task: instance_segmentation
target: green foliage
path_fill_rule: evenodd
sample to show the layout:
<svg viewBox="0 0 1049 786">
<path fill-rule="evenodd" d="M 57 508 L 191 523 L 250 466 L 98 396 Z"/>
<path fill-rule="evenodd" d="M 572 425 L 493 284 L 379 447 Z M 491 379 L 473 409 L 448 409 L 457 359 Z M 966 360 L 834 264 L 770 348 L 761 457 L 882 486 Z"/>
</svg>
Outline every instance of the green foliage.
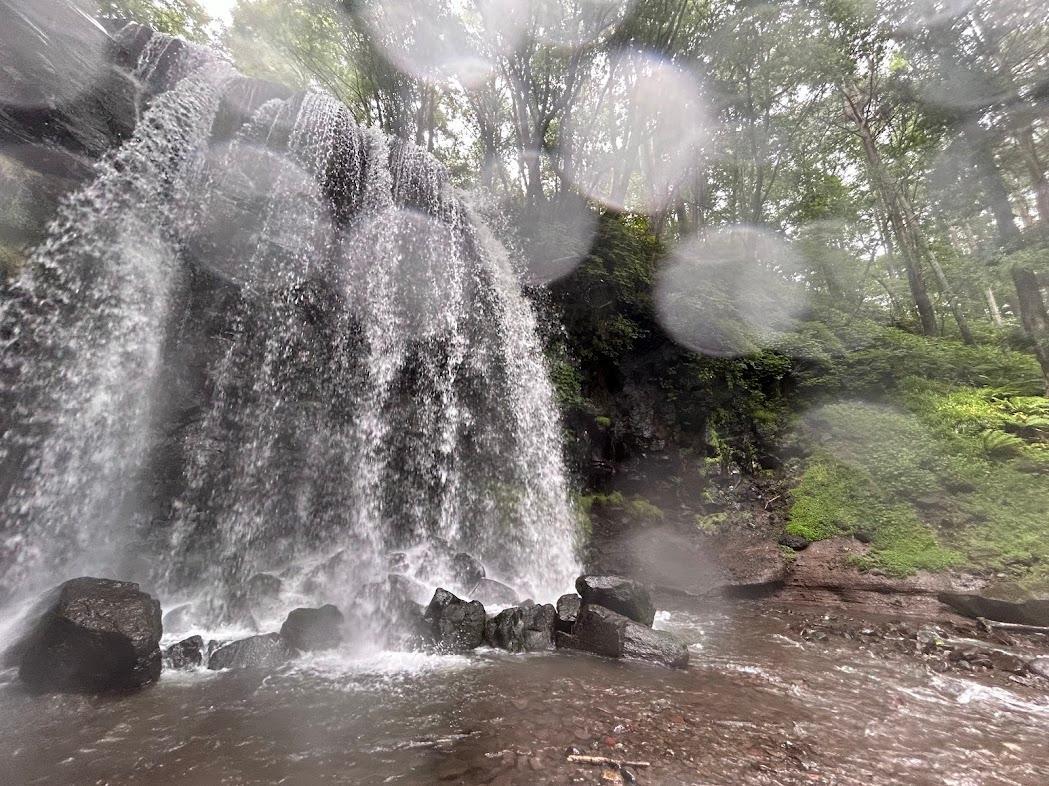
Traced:
<svg viewBox="0 0 1049 786">
<path fill-rule="evenodd" d="M 621 508 L 625 502 L 625 498 L 622 493 L 617 491 L 606 494 L 598 493 L 586 495 L 580 495 L 578 498 L 578 507 L 589 514 L 596 507 L 603 507 Z"/>
<path fill-rule="evenodd" d="M 211 23 L 212 19 L 198 0 L 102 0 L 99 4 L 99 16 L 104 19 L 113 19 L 125 21 L 136 21 L 162 32 L 200 42 L 208 41 L 208 27 Z"/>
<path fill-rule="evenodd" d="M 905 385 L 906 397 L 911 408 L 922 413 L 923 417 L 939 430 L 974 438 L 987 454 L 1000 457 L 1022 457 L 1035 464 L 1041 463 L 1049 471 L 1049 399 L 1044 397 L 1015 395 L 1011 389 L 958 387 L 928 381 L 911 379 Z"/>
<path fill-rule="evenodd" d="M 960 388 L 936 392 L 924 383 L 915 382 L 903 400 L 908 409 L 852 401 L 829 404 L 807 418 L 803 428 L 815 454 L 794 494 L 787 530 L 814 540 L 865 530 L 872 538 L 872 551 L 863 566 L 899 574 L 958 565 L 1002 571 L 1027 584 L 1044 584 L 1049 578 L 1049 539 L 1045 539 L 1045 512 L 1049 507 L 1049 476 L 1029 473 L 1030 466 L 997 450 L 988 451 L 986 430 L 979 424 L 993 421 L 1000 407 L 985 404 L 994 400 L 987 391 Z M 1028 402 L 1040 411 L 1042 401 Z"/>
<path fill-rule="evenodd" d="M 808 391 L 845 392 L 858 395 L 877 395 L 896 389 L 902 380 L 915 376 L 963 385 L 1000 387 L 1008 385 L 1016 394 L 1036 395 L 1043 390 L 1039 369 L 1034 358 L 1028 354 L 988 345 L 969 346 L 951 339 L 919 336 L 897 328 L 860 319 L 848 321 L 829 315 L 825 320 L 802 323 L 796 334 L 781 344 L 780 350 L 798 356 L 798 382 Z"/>
<path fill-rule="evenodd" d="M 562 352 L 548 352 L 547 357 L 548 374 L 553 385 L 556 397 L 562 411 L 566 411 L 583 408 L 585 404 L 581 391 L 581 378 L 579 372 L 568 360 Z"/>
<path fill-rule="evenodd" d="M 694 519 L 695 526 L 702 532 L 709 535 L 716 534 L 724 525 L 730 521 L 730 517 L 728 513 L 724 512 L 719 512 L 708 514 L 697 514 Z"/>
<path fill-rule="evenodd" d="M 662 520 L 665 513 L 658 507 L 640 495 L 635 495 L 629 498 L 617 491 L 607 493 L 597 493 L 586 495 L 577 495 L 576 500 L 576 508 L 588 516 L 603 509 L 624 512 L 628 518 L 639 524 L 645 524 Z"/>
</svg>

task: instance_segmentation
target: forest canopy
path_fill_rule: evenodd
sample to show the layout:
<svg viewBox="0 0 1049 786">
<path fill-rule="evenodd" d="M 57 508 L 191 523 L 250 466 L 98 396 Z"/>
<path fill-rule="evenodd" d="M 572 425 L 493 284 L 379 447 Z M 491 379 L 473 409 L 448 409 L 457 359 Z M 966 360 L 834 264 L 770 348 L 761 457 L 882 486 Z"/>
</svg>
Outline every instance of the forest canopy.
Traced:
<svg viewBox="0 0 1049 786">
<path fill-rule="evenodd" d="M 358 121 L 413 140 L 436 155 L 477 198 L 518 211 L 513 225 L 523 236 L 542 224 L 544 239 L 521 237 L 525 257 L 542 280 L 571 269 L 594 236 L 587 206 L 644 215 L 653 234 L 666 244 L 705 236 L 712 228 L 741 226 L 791 242 L 791 259 L 756 259 L 751 278 L 772 274 L 801 285 L 821 306 L 855 313 L 926 335 L 949 335 L 971 344 L 994 336 L 1035 353 L 1049 380 L 1049 341 L 1041 271 L 1049 219 L 1049 181 L 1046 173 L 1049 23 L 1042 0 L 992 2 L 924 0 L 786 0 L 766 3 L 717 0 L 386 0 L 239 0 L 228 20 L 208 23 L 198 0 L 107 0 L 104 10 L 198 38 L 207 33 L 249 74 L 330 92 L 346 103 Z M 548 232 L 551 216 L 561 231 Z"/>
</svg>

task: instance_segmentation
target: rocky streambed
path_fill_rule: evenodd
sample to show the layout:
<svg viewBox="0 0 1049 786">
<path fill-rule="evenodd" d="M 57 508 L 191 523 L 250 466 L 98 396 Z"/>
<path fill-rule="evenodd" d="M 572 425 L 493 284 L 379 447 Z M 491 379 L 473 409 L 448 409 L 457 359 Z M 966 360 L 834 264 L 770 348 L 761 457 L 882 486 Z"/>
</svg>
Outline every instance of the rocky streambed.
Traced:
<svg viewBox="0 0 1049 786">
<path fill-rule="evenodd" d="M 14 783 L 236 783 L 565 784 L 576 783 L 727 784 L 863 783 L 1042 784 L 1049 767 L 1049 681 L 1027 666 L 991 655 L 991 650 L 1015 651 L 1027 665 L 1049 650 L 1040 634 L 985 630 L 975 621 L 900 618 L 752 599 L 712 602 L 658 595 L 650 597 L 653 629 L 683 642 L 689 657 L 685 669 L 542 646 L 518 651 L 481 646 L 350 652 L 345 646 L 289 653 L 272 663 L 216 670 L 206 669 L 207 641 L 200 666 L 176 670 L 167 638 L 168 662 L 155 685 L 130 694 L 32 693 L 8 669 L 0 686 L 0 747 L 8 754 L 7 777 Z M 277 636 L 285 643 L 321 636 L 331 611 L 314 610 Z M 511 612 L 506 630 L 526 633 L 532 623 Z M 555 615 L 563 626 L 572 604 L 566 601 Z M 644 604 L 629 610 L 644 618 Z"/>
</svg>

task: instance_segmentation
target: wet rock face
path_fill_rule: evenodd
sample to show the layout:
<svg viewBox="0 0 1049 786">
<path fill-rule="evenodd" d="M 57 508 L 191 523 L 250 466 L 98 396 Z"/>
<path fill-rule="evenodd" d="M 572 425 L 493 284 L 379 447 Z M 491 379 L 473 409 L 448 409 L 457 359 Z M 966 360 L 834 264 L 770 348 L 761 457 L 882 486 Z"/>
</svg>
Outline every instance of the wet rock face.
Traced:
<svg viewBox="0 0 1049 786">
<path fill-rule="evenodd" d="M 519 603 L 521 598 L 517 591 L 505 584 L 489 578 L 482 578 L 473 588 L 469 595 L 471 599 L 488 606 L 507 606 Z"/>
<path fill-rule="evenodd" d="M 94 578 L 80 578 L 65 582 L 40 604 L 40 615 L 27 636 L 14 646 L 21 679 L 33 689 L 38 691 L 103 693 L 136 690 L 156 680 L 161 672 L 161 652 L 159 646 L 162 630 L 160 603 L 140 590 L 138 584 Z"/>
<path fill-rule="evenodd" d="M 33 169 L 77 181 L 90 177 L 91 162 L 133 133 L 146 95 L 130 72 L 153 32 L 133 24 L 111 36 L 86 20 L 75 3 L 58 0 L 35 0 L 5 11 L 0 33 L 0 65 L 4 74 L 4 88 L 0 102 L 0 144 Z"/>
<path fill-rule="evenodd" d="M 581 598 L 582 605 L 593 605 L 600 606 L 618 613 L 634 621 L 650 627 L 654 622 L 655 608 L 647 588 L 636 581 L 616 576 L 603 576 L 583 575 L 576 580 L 576 589 Z"/>
<path fill-rule="evenodd" d="M 181 670 L 203 665 L 205 645 L 201 636 L 195 635 L 171 646 L 164 653 L 166 660 L 172 669 Z"/>
<path fill-rule="evenodd" d="M 490 646 L 514 652 L 534 652 L 554 649 L 554 639 L 557 623 L 557 614 L 553 605 L 541 605 L 524 606 L 505 609 L 487 621 L 485 628 L 485 642 Z"/>
<path fill-rule="evenodd" d="M 429 591 L 420 582 L 400 574 L 389 574 L 385 582 L 373 582 L 363 586 L 347 610 L 347 636 L 353 640 L 378 638 L 386 648 L 402 650 L 415 650 L 428 648 L 432 638 L 430 623 L 424 619 L 425 606 L 418 602 L 419 597 L 429 596 Z"/>
<path fill-rule="evenodd" d="M 270 633 L 233 642 L 217 649 L 211 656 L 208 663 L 208 670 L 218 670 L 228 668 L 274 668 L 292 658 L 293 652 L 278 633 Z"/>
<path fill-rule="evenodd" d="M 556 606 L 557 618 L 557 629 L 566 633 L 571 633 L 578 615 L 581 605 L 581 597 L 575 593 L 563 595 L 558 599 Z"/>
<path fill-rule="evenodd" d="M 476 600 L 468 602 L 461 599 L 446 590 L 438 588 L 425 611 L 424 618 L 429 625 L 435 650 L 442 652 L 459 652 L 471 650 L 481 645 L 483 641 L 486 621 L 484 606 Z"/>
<path fill-rule="evenodd" d="M 336 648 L 342 641 L 344 636 L 344 616 L 334 605 L 327 604 L 319 608 L 299 608 L 291 611 L 281 628 L 280 636 L 289 647 L 303 652 Z"/>
<path fill-rule="evenodd" d="M 558 640 L 559 646 L 578 649 L 607 657 L 636 659 L 678 668 L 686 668 L 690 656 L 686 645 L 664 631 L 657 631 L 606 608 L 596 605 L 586 605 L 581 610 L 572 635 L 561 634 Z"/>
<path fill-rule="evenodd" d="M 451 566 L 455 580 L 464 588 L 475 587 L 486 575 L 483 565 L 475 558 L 464 552 L 458 552 L 451 559 Z"/>
<path fill-rule="evenodd" d="M 251 603 L 262 603 L 276 600 L 282 591 L 283 583 L 279 577 L 265 573 L 254 574 L 248 581 L 246 588 L 246 595 Z"/>
</svg>

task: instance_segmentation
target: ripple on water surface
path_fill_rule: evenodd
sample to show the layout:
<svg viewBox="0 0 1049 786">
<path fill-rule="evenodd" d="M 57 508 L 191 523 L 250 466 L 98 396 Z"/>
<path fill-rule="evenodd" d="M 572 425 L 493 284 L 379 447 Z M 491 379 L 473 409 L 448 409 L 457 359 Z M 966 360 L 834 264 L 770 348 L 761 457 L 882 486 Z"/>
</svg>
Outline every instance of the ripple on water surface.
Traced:
<svg viewBox="0 0 1049 786">
<path fill-rule="evenodd" d="M 980 682 L 977 678 L 930 674 L 916 660 L 877 658 L 853 642 L 811 644 L 792 633 L 789 616 L 759 604 L 742 603 L 720 610 L 688 610 L 659 615 L 657 624 L 693 642 L 693 665 L 685 672 L 569 654 L 518 656 L 484 650 L 467 655 L 378 652 L 358 657 L 326 652 L 300 658 L 269 675 L 246 671 L 166 673 L 156 687 L 126 698 L 30 697 L 13 683 L 11 671 L 0 689 L 0 746 L 8 755 L 7 783 L 207 784 L 216 783 L 389 783 L 417 785 L 447 782 L 563 783 L 577 771 L 563 760 L 568 744 L 612 756 L 650 761 L 641 782 L 663 786 L 683 784 L 1010 784 L 1041 786 L 1049 766 L 1049 699 L 1030 688 Z"/>
</svg>

